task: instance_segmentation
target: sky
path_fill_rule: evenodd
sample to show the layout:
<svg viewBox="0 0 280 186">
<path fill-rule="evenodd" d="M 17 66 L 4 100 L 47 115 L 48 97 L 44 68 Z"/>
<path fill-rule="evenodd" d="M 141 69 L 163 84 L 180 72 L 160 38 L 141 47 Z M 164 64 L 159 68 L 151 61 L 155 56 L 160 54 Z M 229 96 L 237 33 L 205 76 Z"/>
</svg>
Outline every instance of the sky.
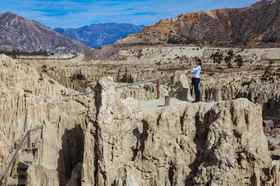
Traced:
<svg viewBox="0 0 280 186">
<path fill-rule="evenodd" d="M 195 11 L 203 11 L 218 8 L 230 8 L 247 6 L 254 3 L 257 0 L 2 0 L 0 7 L 0 11 L 1 13 L 9 11 L 33 20 L 39 21 L 43 24 L 53 28 L 59 27 L 68 28 L 74 28 L 90 24 L 115 22 L 116 23 L 130 23 L 140 25 L 150 25 L 157 22 L 161 19 L 168 18 L 172 18 L 179 14 Z"/>
</svg>

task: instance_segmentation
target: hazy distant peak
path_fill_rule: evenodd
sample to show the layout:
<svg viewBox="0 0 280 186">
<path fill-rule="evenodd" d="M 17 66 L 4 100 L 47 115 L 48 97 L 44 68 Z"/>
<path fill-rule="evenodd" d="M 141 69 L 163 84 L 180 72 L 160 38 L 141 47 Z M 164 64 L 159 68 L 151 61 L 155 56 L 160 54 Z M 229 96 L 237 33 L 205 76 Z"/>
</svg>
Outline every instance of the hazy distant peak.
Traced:
<svg viewBox="0 0 280 186">
<path fill-rule="evenodd" d="M 126 23 L 101 23 L 99 24 L 92 24 L 77 28 L 70 28 L 66 29 L 60 28 L 56 28 L 55 31 L 65 35 L 66 36 L 79 41 L 85 44 L 90 47 L 94 48 L 106 45 L 115 43 L 118 40 L 128 36 L 130 34 L 134 34 L 142 31 L 144 27 L 144 26 L 135 25 Z"/>
</svg>

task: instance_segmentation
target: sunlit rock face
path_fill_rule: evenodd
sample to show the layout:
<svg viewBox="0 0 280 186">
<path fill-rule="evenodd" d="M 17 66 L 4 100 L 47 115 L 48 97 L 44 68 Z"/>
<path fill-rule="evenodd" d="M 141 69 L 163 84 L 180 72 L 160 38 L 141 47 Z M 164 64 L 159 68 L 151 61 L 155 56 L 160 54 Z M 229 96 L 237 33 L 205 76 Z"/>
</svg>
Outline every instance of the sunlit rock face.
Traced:
<svg viewBox="0 0 280 186">
<path fill-rule="evenodd" d="M 266 137 L 264 136 L 262 124 L 262 108 L 244 99 L 194 104 L 173 98 L 169 107 L 160 102 L 138 100 L 131 98 L 122 98 L 122 92 L 117 88 L 119 84 L 113 82 L 113 78 L 102 78 L 91 88 L 92 92 L 81 95 L 76 91 L 64 87 L 45 74 L 41 74 L 28 65 L 21 64 L 5 56 L 0 56 L 1 101 L 0 128 L 1 149 L 0 153 L 1 171 L 6 168 L 17 146 L 26 132 L 38 126 L 43 126 L 43 129 L 32 133 L 29 139 L 22 149 L 8 179 L 9 183 L 19 182 L 33 186 L 52 186 L 65 185 L 69 186 L 110 185 L 136 185 L 233 185 L 271 185 L 277 183 L 278 168 L 272 165 Z M 189 85 L 185 81 L 183 75 L 174 76 L 174 82 L 179 88 L 188 89 Z"/>
<path fill-rule="evenodd" d="M 174 19 L 169 19 L 163 20 L 151 26 L 145 27 L 144 31 L 141 33 L 129 36 L 118 43 L 126 45 L 131 44 L 158 44 L 162 43 L 177 44 L 194 44 L 198 43 L 216 46 L 237 46 L 258 47 L 256 46 L 266 47 L 279 46 L 280 41 L 279 28 L 280 18 L 278 14 L 280 5 L 280 0 L 276 0 L 274 1 L 260 1 L 250 7 L 229 9 L 221 9 L 204 12 L 198 12 L 183 14 L 178 16 Z"/>
<path fill-rule="evenodd" d="M 34 186 L 65 185 L 71 178 L 72 171 L 78 169 L 79 164 L 81 164 L 83 159 L 84 135 L 83 129 L 86 125 L 85 114 L 89 108 L 82 104 L 84 99 L 76 97 L 76 101 L 66 95 L 73 95 L 78 93 L 62 86 L 55 81 L 44 75 L 39 73 L 34 69 L 29 66 L 21 64 L 4 55 L 0 55 L 0 83 L 1 87 L 0 92 L 1 96 L 0 101 L 1 105 L 0 110 L 0 142 L 1 149 L 0 154 L 0 166 L 1 174 L 7 168 L 17 148 L 21 143 L 28 131 L 40 127 L 44 128 L 31 132 L 17 155 L 17 161 L 13 162 L 13 166 L 8 172 L 9 177 L 7 184 L 18 183 Z"/>
<path fill-rule="evenodd" d="M 93 132 L 90 138 L 86 138 L 85 154 L 84 159 L 90 163 L 84 162 L 84 172 L 83 185 L 197 185 L 248 185 L 266 182 L 263 170 L 270 167 L 271 161 L 266 138 L 263 133 L 262 126 L 261 108 L 244 99 L 232 101 L 194 104 L 183 102 L 176 102 L 167 108 L 149 104 L 142 106 L 130 100 L 119 100 L 116 93 L 113 97 L 114 90 L 110 81 L 101 81 L 98 86 L 97 97 L 101 98 L 97 105 L 97 119 L 91 130 Z"/>
</svg>

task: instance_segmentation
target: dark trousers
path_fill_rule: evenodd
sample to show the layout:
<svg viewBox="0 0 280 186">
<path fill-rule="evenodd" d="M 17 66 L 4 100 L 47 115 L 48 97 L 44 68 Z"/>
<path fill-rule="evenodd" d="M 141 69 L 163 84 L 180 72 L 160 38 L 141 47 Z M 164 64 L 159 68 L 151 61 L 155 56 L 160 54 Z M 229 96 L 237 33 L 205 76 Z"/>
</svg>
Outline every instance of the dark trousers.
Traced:
<svg viewBox="0 0 280 186">
<path fill-rule="evenodd" d="M 195 95 L 195 102 L 199 102 L 200 100 L 200 78 L 192 78 L 192 85 L 194 89 Z"/>
</svg>

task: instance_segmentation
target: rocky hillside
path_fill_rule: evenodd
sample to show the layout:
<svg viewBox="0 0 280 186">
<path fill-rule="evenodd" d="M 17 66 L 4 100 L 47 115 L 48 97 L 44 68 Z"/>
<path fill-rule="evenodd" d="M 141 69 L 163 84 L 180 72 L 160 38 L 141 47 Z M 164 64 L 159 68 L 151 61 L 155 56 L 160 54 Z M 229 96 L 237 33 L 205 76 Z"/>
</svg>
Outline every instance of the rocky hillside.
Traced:
<svg viewBox="0 0 280 186">
<path fill-rule="evenodd" d="M 143 30 L 143 26 L 141 26 L 130 24 L 105 23 L 107 24 L 93 24 L 91 25 L 78 28 L 62 29 L 64 28 L 57 28 L 54 30 L 68 37 L 79 41 L 83 43 L 89 47 L 96 48 L 101 46 L 115 43 L 118 40 L 126 37 L 130 34 L 132 34 L 140 32 Z"/>
<path fill-rule="evenodd" d="M 189 43 L 220 46 L 236 46 L 259 47 L 273 47 L 280 46 L 280 0 L 263 0 L 249 7 L 243 8 L 213 10 L 206 12 L 196 12 L 187 14 L 183 14 L 173 19 L 162 20 L 153 26 L 146 27 L 142 33 L 134 35 L 124 39 L 119 43 L 126 44 L 156 44 L 160 43 L 183 44 L 191 44 Z"/>
<path fill-rule="evenodd" d="M 60 53 L 64 54 L 69 53 L 78 53 L 82 51 L 86 47 L 79 43 L 71 40 L 60 34 L 53 31 L 37 22 L 28 20 L 24 18 L 8 12 L 6 13 L 0 14 L 0 50 L 5 52 L 9 52 L 14 51 L 22 53 L 34 53 L 45 54 Z"/>
</svg>

